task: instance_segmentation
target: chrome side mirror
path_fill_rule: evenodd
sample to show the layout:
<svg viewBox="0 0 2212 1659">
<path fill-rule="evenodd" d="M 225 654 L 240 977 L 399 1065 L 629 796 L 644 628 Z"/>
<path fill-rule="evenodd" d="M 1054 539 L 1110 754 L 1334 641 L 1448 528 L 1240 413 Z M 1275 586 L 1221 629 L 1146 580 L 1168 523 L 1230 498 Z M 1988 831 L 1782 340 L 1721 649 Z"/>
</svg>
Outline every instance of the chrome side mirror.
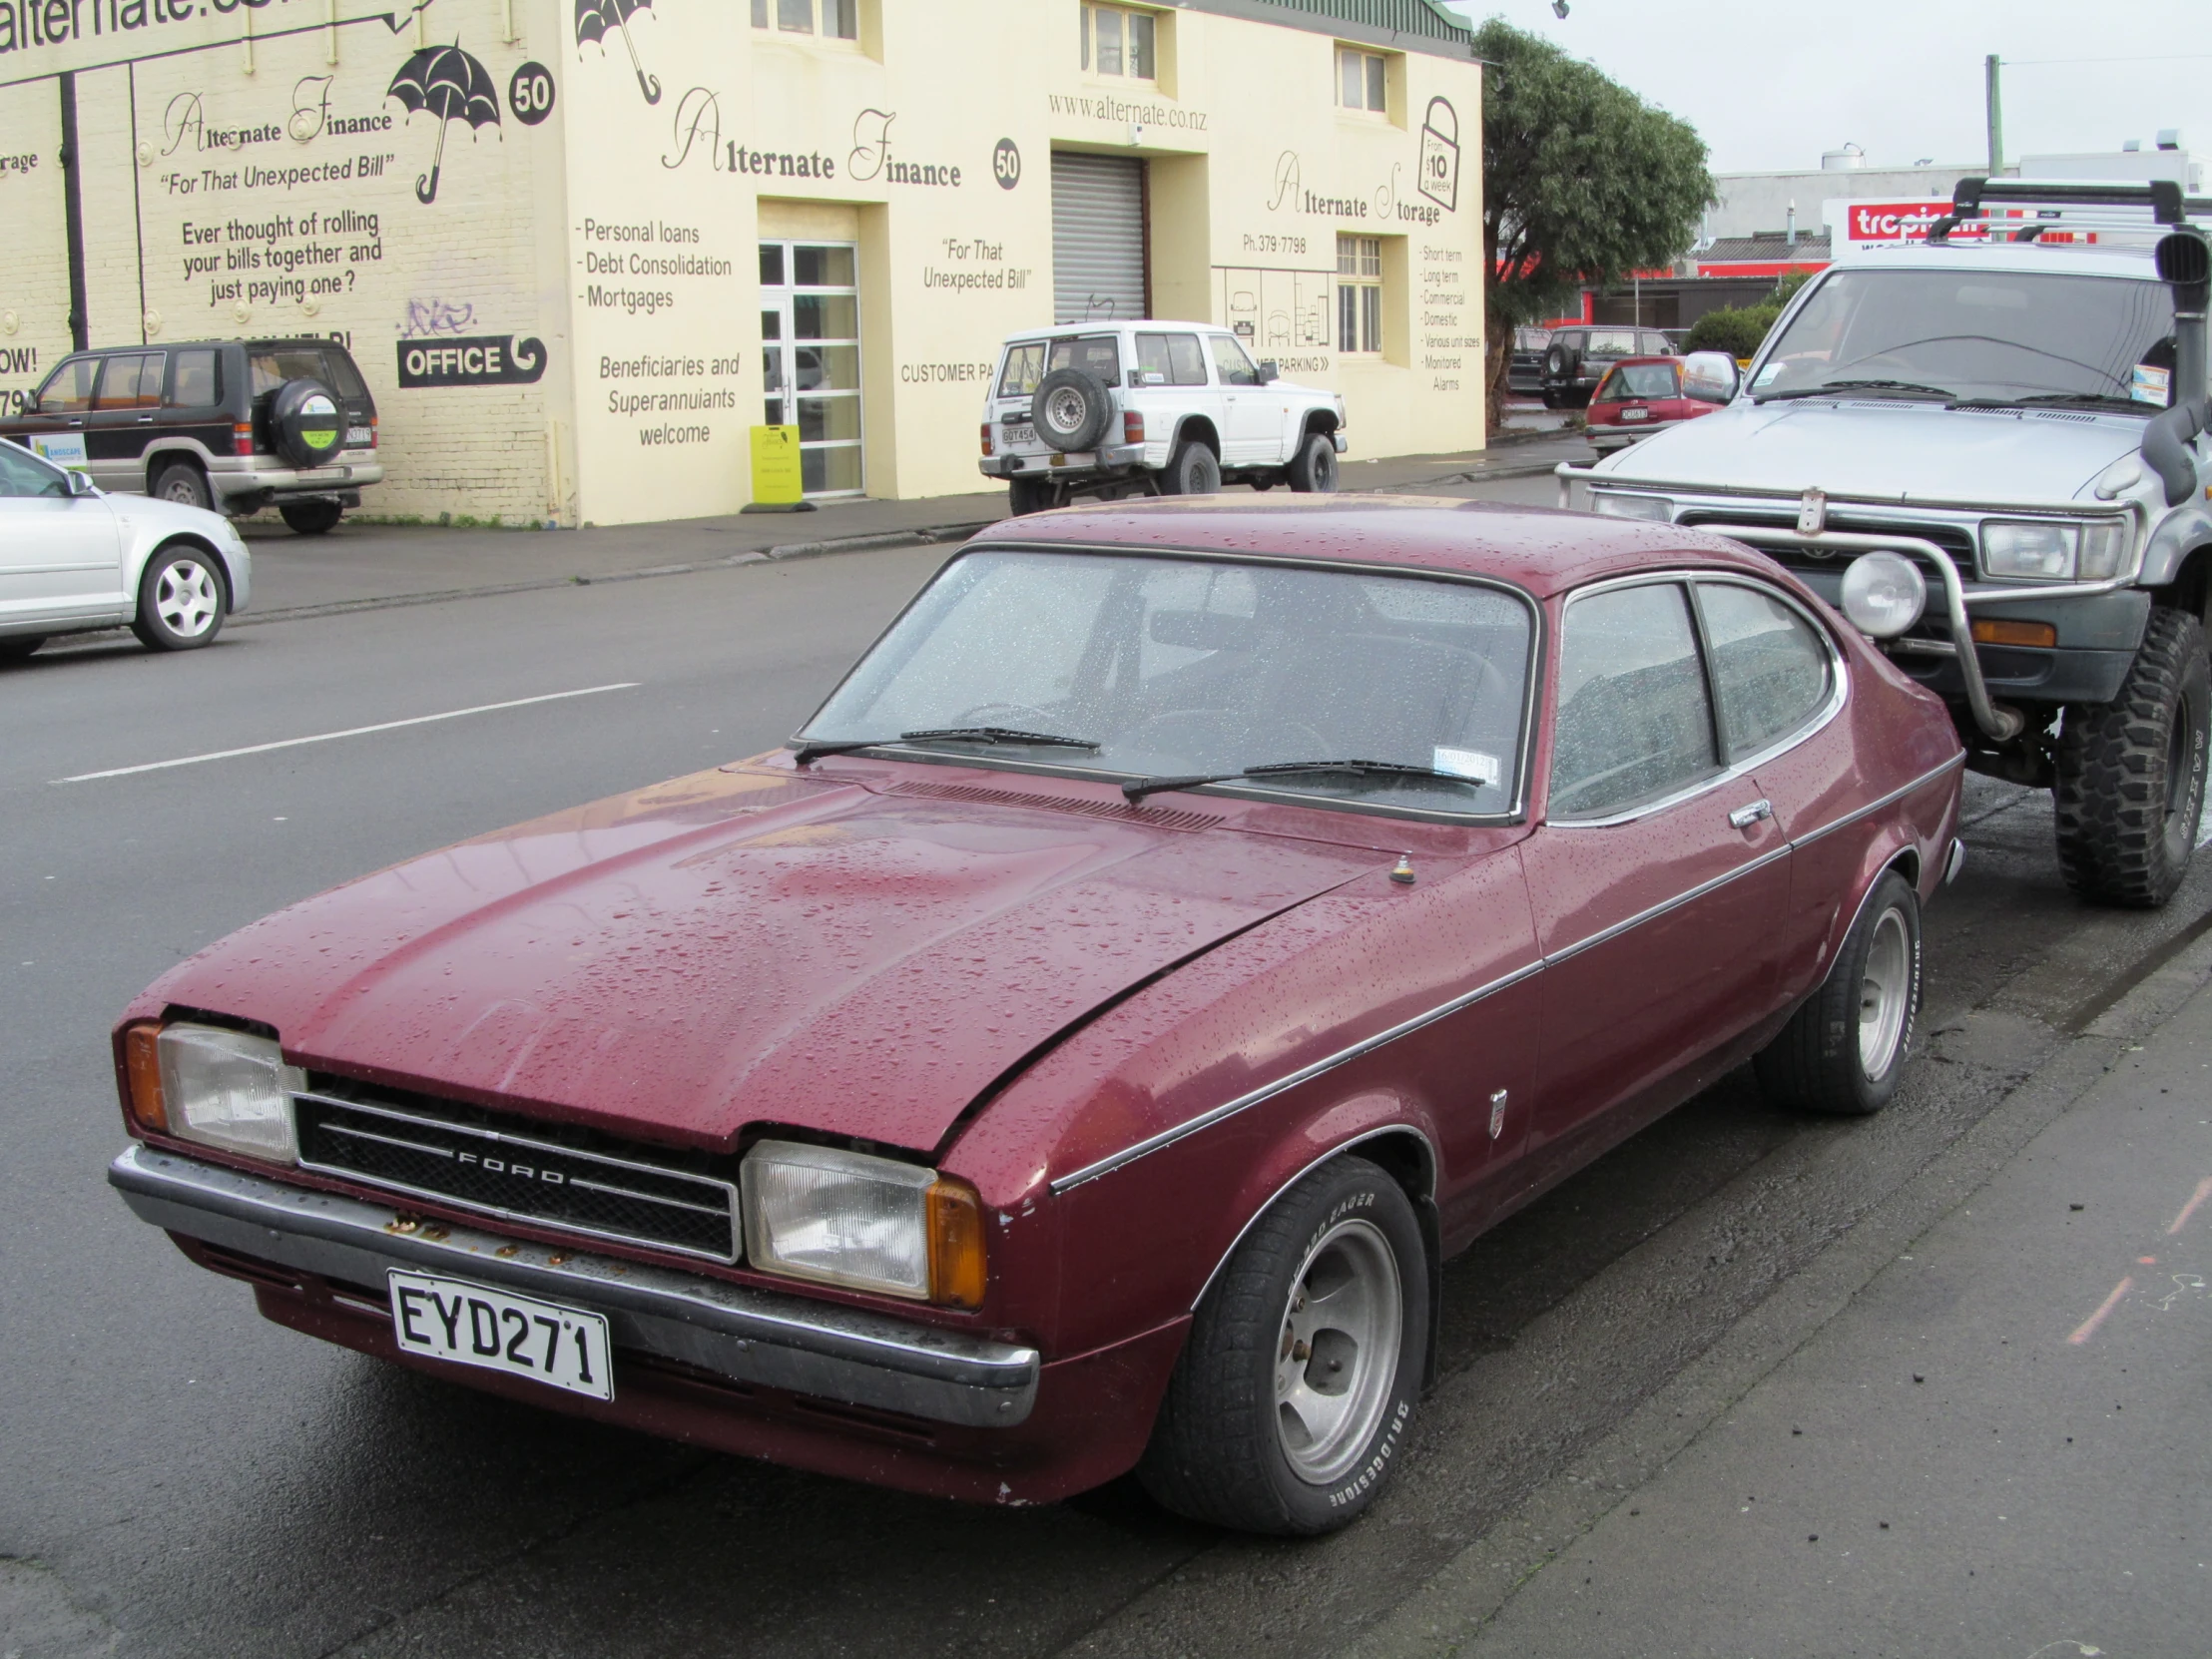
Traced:
<svg viewBox="0 0 2212 1659">
<path fill-rule="evenodd" d="M 1734 358 L 1724 351 L 1694 351 L 1682 359 L 1683 395 L 1697 400 L 1725 404 L 1734 398 L 1740 383 L 1740 372 Z"/>
</svg>

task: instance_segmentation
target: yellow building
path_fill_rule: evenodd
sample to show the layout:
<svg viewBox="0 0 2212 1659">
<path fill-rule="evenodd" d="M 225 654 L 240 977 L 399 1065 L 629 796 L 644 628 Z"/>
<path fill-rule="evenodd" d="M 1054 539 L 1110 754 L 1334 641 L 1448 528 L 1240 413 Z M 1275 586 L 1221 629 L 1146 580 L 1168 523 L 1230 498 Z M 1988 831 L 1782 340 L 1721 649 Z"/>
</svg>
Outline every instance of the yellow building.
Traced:
<svg viewBox="0 0 2212 1659">
<path fill-rule="evenodd" d="M 386 477 L 367 510 L 608 523 L 731 512 L 752 499 L 751 427 L 797 424 L 808 493 L 913 497 L 974 490 L 982 394 L 999 341 L 1015 328 L 1098 316 L 1209 319 L 1235 328 L 1289 376 L 1344 392 L 1354 457 L 1473 449 L 1481 440 L 1480 82 L 1464 25 L 1426 0 L 0 0 L 0 211 L 14 234 L 0 288 L 0 406 L 17 407 L 76 344 L 316 333 L 346 339 L 378 402 Z"/>
</svg>

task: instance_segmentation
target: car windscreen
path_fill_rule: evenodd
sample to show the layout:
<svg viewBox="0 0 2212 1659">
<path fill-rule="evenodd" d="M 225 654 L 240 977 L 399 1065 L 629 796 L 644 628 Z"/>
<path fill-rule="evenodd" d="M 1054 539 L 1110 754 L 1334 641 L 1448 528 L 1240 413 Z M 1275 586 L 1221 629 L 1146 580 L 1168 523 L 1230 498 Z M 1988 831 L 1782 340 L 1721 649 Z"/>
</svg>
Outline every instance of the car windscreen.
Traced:
<svg viewBox="0 0 2212 1659">
<path fill-rule="evenodd" d="M 1028 396 L 1034 393 L 1044 374 L 1045 343 L 1041 341 L 1020 342 L 1008 347 L 998 389 L 1000 396 Z"/>
<path fill-rule="evenodd" d="M 2139 364 L 2158 370 L 2144 382 L 2162 389 L 2172 361 L 2173 301 L 2169 287 L 2152 280 L 2058 273 L 1944 269 L 1832 272 L 1774 341 L 1751 379 L 1754 395 L 1804 391 L 1841 379 L 1905 382 L 1961 398 L 2134 398 Z"/>
<path fill-rule="evenodd" d="M 1633 399 L 1672 399 L 1679 395 L 1674 365 L 1659 363 L 1620 364 L 1609 372 L 1592 400 L 1600 402 Z"/>
<path fill-rule="evenodd" d="M 1402 774 L 1305 773 L 1265 779 L 1269 791 L 1449 814 L 1503 814 L 1514 804 L 1533 625 L 1529 604 L 1512 591 L 1467 581 L 1198 558 L 980 550 L 950 564 L 869 653 L 801 734 L 802 743 L 835 743 L 982 727 L 1079 740 L 1095 749 L 917 739 L 910 747 L 1005 763 L 1148 777 L 1226 773 L 1286 763 L 1362 760 L 1410 770 Z"/>
</svg>

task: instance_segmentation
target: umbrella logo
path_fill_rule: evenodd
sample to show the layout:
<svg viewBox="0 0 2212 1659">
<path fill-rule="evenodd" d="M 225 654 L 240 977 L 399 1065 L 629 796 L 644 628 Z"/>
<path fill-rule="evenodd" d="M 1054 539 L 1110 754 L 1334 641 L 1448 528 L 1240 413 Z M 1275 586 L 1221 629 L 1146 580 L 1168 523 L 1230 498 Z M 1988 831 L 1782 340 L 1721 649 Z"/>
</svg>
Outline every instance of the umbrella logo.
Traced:
<svg viewBox="0 0 2212 1659">
<path fill-rule="evenodd" d="M 417 200 L 427 205 L 435 199 L 442 160 L 442 150 L 448 125 L 454 118 L 466 121 L 472 130 L 501 123 L 497 92 L 483 63 L 459 49 L 457 42 L 451 46 L 432 46 L 412 54 L 400 68 L 387 90 L 387 98 L 397 98 L 410 114 L 428 111 L 439 123 L 432 169 L 416 181 Z"/>
<path fill-rule="evenodd" d="M 660 79 L 645 72 L 640 64 L 627 25 L 633 13 L 651 8 L 651 0 L 576 0 L 575 31 L 579 50 L 587 42 L 600 43 L 604 54 L 604 38 L 610 29 L 619 30 L 646 101 L 650 105 L 658 103 L 663 95 Z"/>
</svg>

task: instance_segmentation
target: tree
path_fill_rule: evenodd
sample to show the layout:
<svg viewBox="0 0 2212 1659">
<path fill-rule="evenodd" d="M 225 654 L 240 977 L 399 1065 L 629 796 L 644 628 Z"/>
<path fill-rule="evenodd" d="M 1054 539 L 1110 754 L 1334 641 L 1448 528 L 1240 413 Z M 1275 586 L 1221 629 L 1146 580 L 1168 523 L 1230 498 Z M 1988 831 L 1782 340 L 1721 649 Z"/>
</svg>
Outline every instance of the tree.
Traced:
<svg viewBox="0 0 2212 1659">
<path fill-rule="evenodd" d="M 1714 196 L 1704 143 L 1686 122 L 1650 106 L 1591 66 L 1494 17 L 1474 32 L 1474 53 L 1487 64 L 1483 108 L 1483 185 L 1488 420 L 1500 423 L 1513 328 L 1562 311 L 1586 281 L 1603 285 L 1639 270 L 1669 265 L 1692 241 L 1699 218 Z"/>
</svg>

